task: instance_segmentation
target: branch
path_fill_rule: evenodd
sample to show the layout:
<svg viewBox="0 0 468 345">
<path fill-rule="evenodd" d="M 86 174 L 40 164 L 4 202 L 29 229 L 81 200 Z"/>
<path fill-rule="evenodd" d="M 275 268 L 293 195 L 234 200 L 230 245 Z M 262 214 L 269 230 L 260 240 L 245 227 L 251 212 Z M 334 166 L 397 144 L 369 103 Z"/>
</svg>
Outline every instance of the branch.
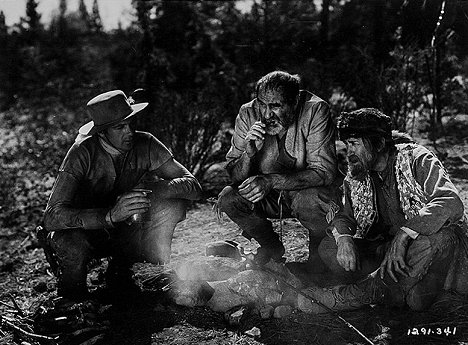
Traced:
<svg viewBox="0 0 468 345">
<path fill-rule="evenodd" d="M 58 337 L 54 338 L 29 332 L 17 326 L 11 322 L 7 320 L 2 316 L 1 315 L 1 319 L 2 323 L 14 331 L 18 332 L 23 335 L 30 338 L 36 340 L 41 341 L 53 342 L 53 344 L 56 344 L 56 339 L 57 341 Z"/>
</svg>

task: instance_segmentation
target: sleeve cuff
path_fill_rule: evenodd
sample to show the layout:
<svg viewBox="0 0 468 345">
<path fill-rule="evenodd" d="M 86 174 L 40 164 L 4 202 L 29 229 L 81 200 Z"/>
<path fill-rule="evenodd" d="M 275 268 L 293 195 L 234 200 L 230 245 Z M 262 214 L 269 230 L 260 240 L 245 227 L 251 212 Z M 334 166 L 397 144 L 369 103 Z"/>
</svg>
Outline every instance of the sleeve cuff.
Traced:
<svg viewBox="0 0 468 345">
<path fill-rule="evenodd" d="M 407 227 L 403 226 L 402 225 L 401 230 L 402 230 L 414 240 L 415 239 L 419 236 L 419 233 Z"/>
<path fill-rule="evenodd" d="M 106 224 L 107 224 L 109 228 L 114 228 L 114 224 L 111 218 L 111 211 L 109 210 L 106 214 L 105 218 Z"/>
</svg>

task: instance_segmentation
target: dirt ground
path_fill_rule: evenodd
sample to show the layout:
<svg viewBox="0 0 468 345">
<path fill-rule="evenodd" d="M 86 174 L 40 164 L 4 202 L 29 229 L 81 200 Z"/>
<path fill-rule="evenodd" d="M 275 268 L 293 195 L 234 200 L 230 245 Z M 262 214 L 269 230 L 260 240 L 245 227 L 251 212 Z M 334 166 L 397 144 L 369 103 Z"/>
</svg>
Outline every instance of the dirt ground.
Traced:
<svg viewBox="0 0 468 345">
<path fill-rule="evenodd" d="M 55 328 L 37 321 L 41 311 L 45 311 L 55 296 L 55 278 L 50 274 L 44 255 L 32 233 L 19 229 L 4 229 L 0 230 L 0 310 L 2 317 L 0 332 L 0 344 L 104 344 L 239 344 L 367 344 L 366 340 L 346 325 L 335 315 L 310 315 L 297 311 L 284 318 L 263 320 L 253 312 L 247 312 L 238 325 L 230 325 L 223 314 L 214 312 L 205 307 L 186 308 L 172 304 L 164 294 L 147 292 L 115 297 L 108 295 L 101 288 L 102 279 L 105 263 L 96 265 L 88 282 L 95 287 L 95 295 L 99 302 L 93 313 L 82 313 L 76 320 L 89 328 L 89 332 L 73 334 L 67 323 L 60 327 L 60 316 L 56 322 Z M 423 313 L 379 307 L 370 307 L 360 311 L 344 312 L 339 315 L 357 328 L 375 344 L 468 344 L 468 301 L 460 300 L 451 307 L 440 309 L 435 308 Z M 226 216 L 219 222 L 209 203 L 196 204 L 189 210 L 186 220 L 179 224 L 174 234 L 172 262 L 177 262 L 204 255 L 206 243 L 219 240 L 233 240 L 248 248 L 256 247 L 240 235 L 240 230 Z M 466 144 L 459 147 L 450 146 L 447 150 L 447 166 L 461 194 L 464 204 L 468 209 L 468 154 Z M 288 219 L 283 222 L 283 240 L 285 244 L 287 262 L 299 262 L 307 259 L 307 232 L 294 220 Z M 36 339 L 13 330 L 7 324 L 8 320 L 26 330 L 36 334 L 61 335 L 56 341 Z M 255 327 L 259 329 L 259 336 L 254 336 L 244 333 Z M 278 221 L 275 228 L 279 229 Z"/>
</svg>

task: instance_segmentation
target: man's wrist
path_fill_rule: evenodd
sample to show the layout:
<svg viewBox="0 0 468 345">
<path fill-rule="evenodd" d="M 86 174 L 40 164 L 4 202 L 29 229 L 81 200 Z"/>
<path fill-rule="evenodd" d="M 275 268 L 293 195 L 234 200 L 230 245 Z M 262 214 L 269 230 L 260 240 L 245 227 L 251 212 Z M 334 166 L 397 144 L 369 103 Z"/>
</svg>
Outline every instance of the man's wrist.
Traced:
<svg viewBox="0 0 468 345">
<path fill-rule="evenodd" d="M 353 235 L 345 233 L 343 234 L 339 233 L 335 226 L 331 231 L 331 233 L 334 238 L 337 245 L 338 245 L 339 242 L 345 240 L 347 241 L 352 240 L 353 236 Z"/>
<path fill-rule="evenodd" d="M 111 214 L 111 210 L 110 210 L 106 213 L 105 220 L 107 224 L 110 228 L 114 228 L 115 226 L 114 227 L 114 222 L 113 222 Z"/>
<path fill-rule="evenodd" d="M 256 154 L 256 152 L 250 153 L 249 155 L 249 153 L 246 149 L 243 153 L 246 158 L 250 160 L 250 159 L 254 158 L 254 157 Z"/>
<path fill-rule="evenodd" d="M 403 226 L 400 229 L 412 239 L 414 240 L 415 239 L 419 236 L 419 233 L 407 227 Z"/>
</svg>

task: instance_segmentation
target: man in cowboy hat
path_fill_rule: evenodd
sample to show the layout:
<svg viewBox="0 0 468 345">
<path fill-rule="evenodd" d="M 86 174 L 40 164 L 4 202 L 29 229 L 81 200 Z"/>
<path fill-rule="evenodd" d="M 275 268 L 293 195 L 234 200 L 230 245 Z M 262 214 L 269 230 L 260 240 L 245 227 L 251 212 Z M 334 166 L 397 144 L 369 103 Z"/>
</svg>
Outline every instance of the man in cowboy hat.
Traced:
<svg viewBox="0 0 468 345">
<path fill-rule="evenodd" d="M 108 270 L 109 280 L 115 282 L 130 272 L 129 268 L 132 263 L 140 261 L 155 263 L 169 262 L 172 236 L 176 224 L 185 218 L 187 200 L 197 200 L 202 192 L 199 183 L 190 172 L 175 159 L 171 153 L 159 140 L 149 133 L 133 131 L 131 119 L 146 107 L 148 103 L 130 104 L 123 91 L 115 90 L 98 95 L 87 103 L 87 111 L 93 120 L 80 128 L 80 137 L 69 150 L 59 170 L 44 216 L 44 227 L 47 232 L 48 257 L 53 256 L 57 260 L 58 294 L 76 299 L 86 295 L 87 265 L 92 258 L 108 256 L 112 257 Z M 138 221 L 142 216 L 144 221 Z"/>
<path fill-rule="evenodd" d="M 354 309 L 366 304 L 384 302 L 401 306 L 406 305 L 415 310 L 428 308 L 443 290 L 451 290 L 463 293 L 468 293 L 467 228 L 464 219 L 464 207 L 456 189 L 443 166 L 436 156 L 423 146 L 415 144 L 410 138 L 391 131 L 391 118 L 374 108 L 364 108 L 348 113 L 342 113 L 338 121 L 339 138 L 346 143 L 347 151 L 348 173 L 344 181 L 344 205 L 329 227 L 329 237 L 323 240 L 319 249 L 321 257 L 331 270 L 351 284 L 324 289 L 310 288 L 310 295 L 333 309 Z"/>
<path fill-rule="evenodd" d="M 256 98 L 242 106 L 236 119 L 235 129 L 230 150 L 227 154 L 227 169 L 231 176 L 233 184 L 225 188 L 219 195 L 218 208 L 227 214 L 243 231 L 243 235 L 250 239 L 254 238 L 260 245 L 255 260 L 257 264 L 262 265 L 271 259 L 281 262 L 285 249 L 268 218 L 295 217 L 309 230 L 309 260 L 307 270 L 317 272 L 325 269 L 316 250 L 324 236 L 327 225 L 326 215 L 332 211 L 337 189 L 332 186 L 337 172 L 337 164 L 335 148 L 335 128 L 332 121 L 327 103 L 315 95 L 305 90 L 300 90 L 300 77 L 281 71 L 274 71 L 262 77 L 256 84 Z"/>
</svg>

